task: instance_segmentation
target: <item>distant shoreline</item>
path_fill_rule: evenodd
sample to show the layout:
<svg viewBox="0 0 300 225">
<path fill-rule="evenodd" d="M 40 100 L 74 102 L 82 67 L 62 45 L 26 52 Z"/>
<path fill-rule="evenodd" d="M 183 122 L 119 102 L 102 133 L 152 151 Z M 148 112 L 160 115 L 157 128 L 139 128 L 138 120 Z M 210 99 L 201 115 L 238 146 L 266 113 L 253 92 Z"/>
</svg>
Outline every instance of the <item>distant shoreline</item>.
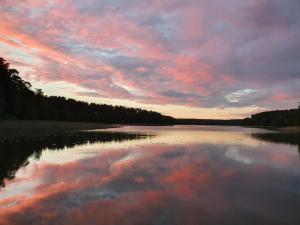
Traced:
<svg viewBox="0 0 300 225">
<path fill-rule="evenodd" d="M 29 137 L 40 137 L 68 132 L 77 131 L 92 130 L 101 129 L 116 128 L 124 126 L 155 126 L 152 124 L 110 124 L 90 122 L 80 122 L 58 121 L 40 121 L 36 120 L 32 121 L 28 120 L 14 120 L 10 121 L 0 121 L 0 138 L 6 138 Z M 274 131 L 294 133 L 300 133 L 300 127 L 284 127 L 280 128 L 276 127 L 252 126 L 239 126 L 243 127 L 255 127 L 259 128 L 270 129 Z M 230 124 L 180 124 L 176 123 L 174 124 L 170 124 L 170 126 L 175 125 L 200 125 L 223 126 L 227 126 Z M 164 127 L 167 124 L 163 124 Z M 233 125 L 236 126 L 240 125 Z"/>
<path fill-rule="evenodd" d="M 293 133 L 300 133 L 300 127 L 298 126 L 299 127 L 295 126 L 297 127 L 285 127 L 279 128 L 276 130 L 282 131 L 280 132 Z"/>
<path fill-rule="evenodd" d="M 28 120 L 14 120 L 10 121 L 0 121 L 0 138 L 30 137 L 41 137 L 56 134 L 74 131 L 92 130 L 99 129 L 103 129 L 120 127 L 122 125 L 109 124 L 90 122 L 79 122 L 57 121 L 40 121 L 36 120 L 32 121 Z"/>
</svg>

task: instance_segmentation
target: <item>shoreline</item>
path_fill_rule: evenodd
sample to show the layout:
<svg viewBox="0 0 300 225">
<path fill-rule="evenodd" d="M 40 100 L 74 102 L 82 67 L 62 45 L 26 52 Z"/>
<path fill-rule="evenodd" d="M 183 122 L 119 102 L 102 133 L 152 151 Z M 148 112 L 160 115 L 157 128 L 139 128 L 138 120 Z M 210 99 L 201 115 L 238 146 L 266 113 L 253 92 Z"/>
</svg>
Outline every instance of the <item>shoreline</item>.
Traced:
<svg viewBox="0 0 300 225">
<path fill-rule="evenodd" d="M 300 133 L 300 127 L 281 127 L 283 128 L 278 128 L 278 131 L 288 133 Z"/>
<path fill-rule="evenodd" d="M 122 126 L 115 124 L 109 124 L 90 122 L 80 122 L 58 121 L 40 121 L 36 120 L 32 121 L 28 120 L 15 120 L 11 121 L 0 121 L 0 138 L 7 138 L 30 137 L 42 137 L 56 134 L 60 134 L 68 132 L 100 129 L 116 128 Z"/>
<path fill-rule="evenodd" d="M 101 129 L 116 128 L 124 126 L 161 126 L 157 124 L 112 124 L 89 122 L 83 122 L 61 121 L 48 121 L 32 120 L 34 121 L 26 120 L 6 120 L 4 121 L 0 121 L 0 138 L 7 138 L 30 137 L 42 137 L 57 134 L 59 134 L 76 131 L 83 131 Z M 300 133 L 300 127 L 255 127 L 286 133 Z M 185 125 L 183 124 L 170 124 L 170 126 L 179 125 Z M 213 126 L 227 126 L 225 125 L 210 125 Z M 239 126 L 246 128 L 250 126 Z M 166 124 L 163 125 L 166 126 Z"/>
</svg>

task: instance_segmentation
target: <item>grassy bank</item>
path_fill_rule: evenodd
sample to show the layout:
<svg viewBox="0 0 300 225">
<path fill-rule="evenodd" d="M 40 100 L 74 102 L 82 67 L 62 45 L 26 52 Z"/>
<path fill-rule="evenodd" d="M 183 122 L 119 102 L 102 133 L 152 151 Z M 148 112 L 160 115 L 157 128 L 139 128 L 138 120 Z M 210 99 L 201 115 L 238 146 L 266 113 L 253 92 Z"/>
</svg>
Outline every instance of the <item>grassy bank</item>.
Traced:
<svg viewBox="0 0 300 225">
<path fill-rule="evenodd" d="M 108 128 L 117 127 L 117 125 L 113 125 L 97 123 L 75 122 L 53 121 L 0 121 L 0 138 L 3 137 L 7 138 L 12 137 L 37 137 L 66 132 L 84 130 L 103 129 Z"/>
</svg>

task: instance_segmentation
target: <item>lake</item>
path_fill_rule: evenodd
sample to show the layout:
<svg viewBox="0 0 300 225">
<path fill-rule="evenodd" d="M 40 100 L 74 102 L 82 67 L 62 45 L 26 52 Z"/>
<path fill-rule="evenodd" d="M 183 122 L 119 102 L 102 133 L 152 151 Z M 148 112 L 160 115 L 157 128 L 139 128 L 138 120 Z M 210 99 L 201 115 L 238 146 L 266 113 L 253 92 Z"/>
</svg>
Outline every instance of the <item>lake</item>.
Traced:
<svg viewBox="0 0 300 225">
<path fill-rule="evenodd" d="M 8 139 L 0 141 L 0 225 L 22 224 L 89 225 L 99 224 L 108 225 L 233 225 L 300 225 L 300 147 L 299 135 L 275 132 L 267 130 L 251 128 L 212 126 L 166 126 L 162 127 L 126 126 L 118 128 L 86 132 L 77 132 L 46 137 Z"/>
</svg>

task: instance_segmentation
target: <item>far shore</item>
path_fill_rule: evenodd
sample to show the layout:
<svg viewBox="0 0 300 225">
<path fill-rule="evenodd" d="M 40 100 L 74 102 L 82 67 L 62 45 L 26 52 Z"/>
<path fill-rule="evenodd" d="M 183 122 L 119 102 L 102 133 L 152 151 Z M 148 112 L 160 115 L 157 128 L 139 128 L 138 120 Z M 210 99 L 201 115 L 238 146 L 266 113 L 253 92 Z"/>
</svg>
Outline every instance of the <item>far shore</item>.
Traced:
<svg viewBox="0 0 300 225">
<path fill-rule="evenodd" d="M 90 122 L 79 122 L 57 121 L 40 121 L 18 120 L 13 120 L 11 121 L 0 121 L 0 138 L 4 138 L 31 137 L 40 137 L 68 132 L 79 131 L 83 131 L 101 129 L 115 128 L 123 126 L 124 124 L 109 124 Z M 261 128 L 270 129 L 276 131 L 287 133 L 300 133 L 300 127 L 283 127 L 279 128 L 273 127 L 258 127 Z M 142 124 L 131 124 L 133 126 L 139 126 Z M 148 126 L 146 124 L 142 126 Z M 125 124 L 128 126 L 129 124 Z"/>
<path fill-rule="evenodd" d="M 278 128 L 278 130 L 282 132 L 295 133 L 300 133 L 300 127 L 281 127 L 283 128 Z"/>
<path fill-rule="evenodd" d="M 30 137 L 38 137 L 68 132 L 75 131 L 102 129 L 113 128 L 120 127 L 120 125 L 107 124 L 90 122 L 78 122 L 56 121 L 30 121 L 15 120 L 11 121 L 0 121 L 0 138 Z"/>
</svg>

